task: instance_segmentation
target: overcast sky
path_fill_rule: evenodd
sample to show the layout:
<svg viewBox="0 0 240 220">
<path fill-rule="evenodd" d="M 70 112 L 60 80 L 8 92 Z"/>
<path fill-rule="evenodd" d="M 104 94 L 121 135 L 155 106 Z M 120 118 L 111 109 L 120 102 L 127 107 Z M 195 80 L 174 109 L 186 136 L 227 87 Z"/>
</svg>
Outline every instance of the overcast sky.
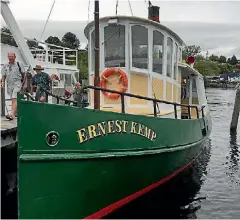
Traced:
<svg viewBox="0 0 240 220">
<path fill-rule="evenodd" d="M 153 5 L 160 5 L 160 19 L 164 25 L 166 24 L 180 35 L 187 44 L 196 44 L 207 50 L 215 52 L 213 53 L 231 55 L 234 53 L 240 56 L 240 1 L 202 1 L 191 0 L 187 1 L 151 1 Z M 83 32 L 88 20 L 94 20 L 94 0 L 90 1 L 89 19 L 88 16 L 88 0 L 55 0 L 55 4 L 48 23 L 44 37 L 51 35 L 55 35 L 61 38 L 64 33 L 71 31 L 77 34 L 81 42 L 86 42 Z M 23 33 L 27 37 L 34 37 L 38 38 L 42 30 L 51 8 L 53 0 L 10 0 L 10 7 Z M 134 16 L 141 16 L 146 18 L 148 14 L 148 3 L 144 0 L 130 0 L 131 5 Z M 112 15 L 115 15 L 116 0 L 100 0 L 100 17 Z M 119 0 L 118 10 L 118 14 L 125 15 L 131 15 L 128 0 Z M 22 20 L 29 20 L 27 23 Z M 64 21 L 70 22 L 62 23 Z M 76 21 L 71 23 L 71 21 Z M 203 24 L 198 22 L 203 22 Z"/>
<path fill-rule="evenodd" d="M 197 1 L 194 0 L 190 1 L 151 1 L 153 5 L 157 5 L 161 7 L 160 14 L 161 19 L 167 21 L 201 21 L 206 22 L 229 23 L 240 23 L 239 15 L 240 5 L 240 1 Z M 61 21 L 84 21 L 88 20 L 88 0 L 55 0 L 55 4 L 51 15 L 50 20 Z M 10 6 L 17 19 L 26 20 L 32 19 L 33 20 L 46 20 L 47 17 L 53 2 L 53 0 L 11 0 Z M 146 0 L 132 0 L 130 1 L 132 8 L 134 16 L 147 16 L 147 10 L 148 4 Z M 100 0 L 100 16 L 113 15 L 115 14 L 116 0 Z M 127 0 L 119 0 L 119 5 L 118 10 L 119 14 L 131 14 L 130 8 Z M 90 0 L 90 20 L 93 19 L 94 1 Z"/>
</svg>

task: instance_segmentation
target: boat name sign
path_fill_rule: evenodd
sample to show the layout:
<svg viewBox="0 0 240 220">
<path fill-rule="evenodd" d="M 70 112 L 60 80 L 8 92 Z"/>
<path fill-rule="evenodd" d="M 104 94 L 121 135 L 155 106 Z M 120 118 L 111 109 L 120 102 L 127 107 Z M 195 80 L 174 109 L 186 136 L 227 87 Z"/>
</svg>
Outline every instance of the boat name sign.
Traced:
<svg viewBox="0 0 240 220">
<path fill-rule="evenodd" d="M 126 133 L 138 135 L 146 138 L 150 140 L 150 141 L 154 141 L 157 137 L 157 136 L 156 132 L 146 126 L 136 122 L 131 121 L 119 120 L 114 120 L 110 121 L 106 121 L 100 122 L 96 124 L 90 125 L 84 128 L 77 130 L 77 135 L 79 139 L 79 143 L 81 144 L 89 140 L 96 138 L 96 137 L 105 136 L 109 134 L 124 133 Z"/>
</svg>

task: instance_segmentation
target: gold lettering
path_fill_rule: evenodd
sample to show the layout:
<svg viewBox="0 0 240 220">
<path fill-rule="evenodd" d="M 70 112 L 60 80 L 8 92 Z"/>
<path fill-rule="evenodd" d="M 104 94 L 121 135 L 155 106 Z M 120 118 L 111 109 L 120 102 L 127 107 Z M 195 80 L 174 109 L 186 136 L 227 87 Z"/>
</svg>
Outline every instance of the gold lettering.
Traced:
<svg viewBox="0 0 240 220">
<path fill-rule="evenodd" d="M 87 141 L 88 138 L 87 137 L 85 131 L 86 133 L 86 129 L 84 128 L 77 131 L 77 133 L 79 138 L 79 142 L 82 143 L 86 141 Z"/>
<path fill-rule="evenodd" d="M 144 130 L 144 126 L 140 124 L 139 125 L 138 134 L 142 136 L 144 136 L 144 132 L 143 134 Z"/>
<path fill-rule="evenodd" d="M 145 127 L 145 138 L 146 136 L 149 140 L 150 139 L 151 129 L 150 129 L 147 127 Z"/>
<path fill-rule="evenodd" d="M 91 139 L 95 137 L 97 137 L 96 129 L 95 125 L 92 125 L 88 126 L 89 139 Z"/>
<path fill-rule="evenodd" d="M 153 131 L 152 130 L 151 141 L 154 141 L 152 140 L 156 138 L 156 133 Z"/>
<path fill-rule="evenodd" d="M 114 128 L 113 130 L 114 122 L 115 121 L 108 121 L 108 133 L 115 133 Z"/>
<path fill-rule="evenodd" d="M 103 133 L 101 134 L 106 135 L 106 131 L 105 122 L 102 122 L 97 124 L 99 132 L 98 131 L 98 136 L 102 135 L 100 134 Z M 101 130 L 101 133 L 100 132 Z"/>
<path fill-rule="evenodd" d="M 114 120 L 116 121 L 111 121 L 105 122 L 105 121 L 97 123 L 96 125 L 90 125 L 87 127 L 76 131 L 79 139 L 80 144 L 96 137 L 103 136 L 107 134 L 108 133 L 126 133 L 128 132 L 133 134 L 137 134 L 146 138 L 152 141 L 157 138 L 157 134 L 151 129 L 143 125 L 136 122 L 131 122 L 131 126 L 128 128 L 129 121 L 121 120 Z"/>
<path fill-rule="evenodd" d="M 137 123 L 133 122 L 131 124 L 131 131 L 129 132 L 133 133 L 136 133 L 136 127 Z"/>
<path fill-rule="evenodd" d="M 121 133 L 122 127 L 122 122 L 118 120 L 117 119 L 115 123 L 116 125 L 116 132 Z"/>
<path fill-rule="evenodd" d="M 124 121 L 123 119 L 122 124 L 123 122 L 123 128 L 122 132 L 124 133 L 128 132 L 126 130 L 127 124 L 128 126 L 128 121 Z"/>
</svg>

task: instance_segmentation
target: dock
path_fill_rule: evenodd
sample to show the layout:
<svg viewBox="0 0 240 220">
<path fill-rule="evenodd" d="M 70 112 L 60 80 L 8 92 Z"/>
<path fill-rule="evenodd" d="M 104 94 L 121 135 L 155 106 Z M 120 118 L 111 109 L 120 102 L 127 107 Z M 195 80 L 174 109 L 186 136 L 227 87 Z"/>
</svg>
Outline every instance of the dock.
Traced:
<svg viewBox="0 0 240 220">
<path fill-rule="evenodd" d="M 18 138 L 17 137 L 17 117 L 13 122 L 5 118 L 7 117 L 1 116 L 1 148 L 4 147 L 12 147 L 16 145 L 17 143 Z"/>
</svg>

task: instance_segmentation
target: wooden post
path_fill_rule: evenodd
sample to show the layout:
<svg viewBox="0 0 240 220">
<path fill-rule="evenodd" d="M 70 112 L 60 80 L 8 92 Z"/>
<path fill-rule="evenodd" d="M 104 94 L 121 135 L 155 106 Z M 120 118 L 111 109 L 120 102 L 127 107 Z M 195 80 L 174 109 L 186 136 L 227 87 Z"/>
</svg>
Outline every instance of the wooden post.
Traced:
<svg viewBox="0 0 240 220">
<path fill-rule="evenodd" d="M 1 86 L 1 116 L 5 116 L 5 104 L 6 106 L 5 99 L 5 88 L 2 88 Z"/>
<path fill-rule="evenodd" d="M 238 84 L 236 92 L 235 102 L 233 111 L 231 124 L 230 126 L 230 130 L 231 132 L 235 132 L 237 128 L 239 116 L 240 108 L 240 84 Z"/>
</svg>

